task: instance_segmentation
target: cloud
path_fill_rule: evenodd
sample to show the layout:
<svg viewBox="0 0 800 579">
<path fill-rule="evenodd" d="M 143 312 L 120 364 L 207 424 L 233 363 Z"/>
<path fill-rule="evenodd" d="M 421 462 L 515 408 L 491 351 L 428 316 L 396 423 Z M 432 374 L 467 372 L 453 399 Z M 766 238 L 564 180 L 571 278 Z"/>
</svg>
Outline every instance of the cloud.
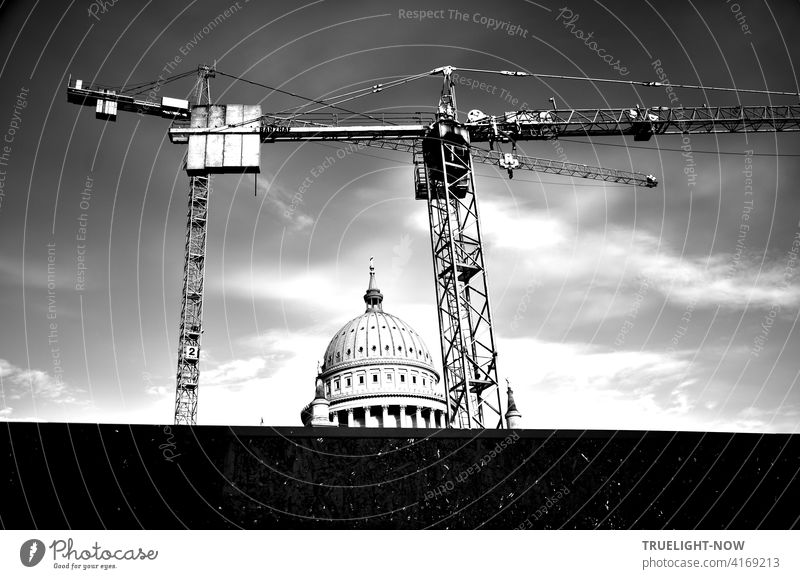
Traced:
<svg viewBox="0 0 800 579">
<path fill-rule="evenodd" d="M 638 290 L 648 302 L 636 310 L 640 320 L 648 319 L 644 307 L 659 301 L 697 308 L 719 306 L 732 310 L 800 305 L 796 278 L 786 277 L 782 258 L 766 260 L 761 268 L 759 255 L 720 252 L 711 256 L 683 255 L 647 229 L 626 230 L 615 225 L 600 229 L 579 229 L 559 210 L 544 212 L 487 199 L 481 205 L 493 291 L 529 284 L 532 297 L 520 331 L 529 336 L 510 338 L 504 334 L 517 303 L 498 305 L 494 300 L 501 378 L 508 376 L 523 388 L 518 401 L 529 405 L 525 413 L 527 427 L 775 431 L 786 428 L 788 408 L 759 417 L 738 414 L 743 406 L 754 402 L 737 395 L 735 404 L 723 405 L 729 390 L 717 380 L 708 388 L 704 377 L 719 360 L 710 342 L 699 357 L 696 351 L 613 350 L 592 340 L 613 338 L 620 325 L 614 324 L 596 336 L 580 335 L 582 322 L 630 315 L 632 301 L 618 297 Z M 247 403 L 235 409 L 220 396 L 218 404 L 203 407 L 202 423 L 254 423 L 251 414 L 262 407 L 268 424 L 297 424 L 297 411 L 309 399 L 317 362 L 338 325 L 360 313 L 360 298 L 367 277 L 354 293 L 352 272 L 335 261 L 283 266 L 279 279 L 268 272 L 244 272 L 231 278 L 228 287 L 255 299 L 273 300 L 302 312 L 315 311 L 312 325 L 247 338 L 236 358 L 208 371 L 222 386 Z M 438 329 L 433 298 L 417 303 L 390 292 L 387 296 L 388 310 L 414 325 L 437 355 Z M 393 241 L 391 263 L 377 262 L 380 283 L 395 276 L 409 279 L 408 272 L 417 262 L 416 236 L 404 233 Z M 583 344 L 533 339 L 530 328 L 553 305 L 550 334 L 588 342 Z M 418 211 L 405 218 L 406 230 L 427 232 L 427 216 Z M 273 373 L 255 357 L 276 351 L 287 352 L 287 361 L 275 364 Z M 626 347 L 645 339 L 644 334 L 627 342 Z M 666 338 L 650 335 L 652 345 Z M 745 398 L 751 390 L 739 387 Z"/>
<path fill-rule="evenodd" d="M 337 293 L 337 285 L 329 283 L 333 278 L 332 273 L 322 268 L 316 268 L 312 271 L 285 270 L 281 272 L 277 278 L 272 271 L 266 271 L 242 270 L 228 274 L 226 284 L 227 291 L 239 293 L 248 297 L 293 302 L 291 301 L 310 302 L 317 301 L 321 304 L 337 300 L 343 296 Z M 326 288 L 325 295 L 321 295 L 320 288 Z"/>
<path fill-rule="evenodd" d="M 267 360 L 262 357 L 254 357 L 247 359 L 240 359 L 234 360 L 221 364 L 214 368 L 203 372 L 203 381 L 207 384 L 213 386 L 234 386 L 262 376 L 267 368 Z"/>
<path fill-rule="evenodd" d="M 647 351 L 614 351 L 602 346 L 584 344 L 548 342 L 531 338 L 518 338 L 503 340 L 504 360 L 515 360 L 517 365 L 525 369 L 526 379 L 530 382 L 580 388 L 605 389 L 637 393 L 650 392 L 664 387 L 672 388 L 679 377 L 687 370 L 690 364 L 685 353 L 663 353 Z"/>
<path fill-rule="evenodd" d="M 617 288 L 645 279 L 649 288 L 659 292 L 671 302 L 683 305 L 691 303 L 698 307 L 722 307 L 734 309 L 782 307 L 791 308 L 800 306 L 800 286 L 796 269 L 789 267 L 786 258 L 765 259 L 753 252 L 738 251 L 732 246 L 729 251 L 703 256 L 676 253 L 666 241 L 641 228 L 632 230 L 609 225 L 604 229 L 580 229 L 557 211 L 520 210 L 509 203 L 490 201 L 481 204 L 487 251 L 491 253 L 490 267 L 494 270 L 507 269 L 497 264 L 511 260 L 521 261 L 526 269 L 551 288 L 566 282 L 575 296 L 584 296 L 586 287 L 616 294 Z M 417 219 L 415 225 L 428 227 Z"/>
<path fill-rule="evenodd" d="M 273 175 L 267 174 L 258 178 L 258 192 L 263 200 L 262 208 L 270 215 L 286 227 L 294 231 L 303 231 L 310 228 L 316 220 L 303 210 L 305 203 L 302 192 L 289 190 L 279 184 Z"/>
<path fill-rule="evenodd" d="M 657 240 L 651 236 L 637 241 L 638 248 L 631 257 L 632 266 L 646 278 L 652 281 L 661 292 L 678 302 L 741 309 L 745 306 L 767 308 L 772 306 L 793 307 L 800 305 L 800 285 L 796 284 L 797 275 L 785 276 L 785 265 L 776 260 L 761 264 L 758 255 L 744 254 L 738 258 L 736 253 L 717 254 L 707 258 L 678 256 L 663 250 L 657 253 Z"/>
<path fill-rule="evenodd" d="M 78 395 L 86 393 L 84 389 L 70 387 L 61 380 L 60 376 L 53 377 L 46 372 L 40 370 L 20 368 L 3 359 L 0 359 L 0 381 L 2 385 L 4 395 L 6 399 L 17 400 L 31 396 L 39 400 L 51 401 L 61 403 L 71 404 L 83 402 Z"/>
<path fill-rule="evenodd" d="M 307 325 L 310 330 L 327 328 L 331 334 L 342 324 L 363 312 L 364 307 L 362 298 L 369 279 L 365 261 L 345 260 L 343 267 L 331 262 L 307 267 L 282 265 L 279 273 L 246 267 L 229 269 L 226 273 L 225 284 L 226 294 L 251 300 L 261 307 L 270 307 L 265 312 L 282 319 L 284 314 L 288 326 Z M 397 243 L 392 245 L 391 258 L 382 262 L 376 261 L 378 285 L 385 297 L 385 307 L 402 318 L 405 311 L 417 305 L 419 284 L 408 281 L 415 279 L 408 274 L 418 265 L 411 260 L 416 255 L 415 243 L 410 236 L 404 234 L 397 237 Z M 425 303 L 433 305 L 434 300 L 432 295 Z M 425 313 L 436 317 L 435 309 Z"/>
<path fill-rule="evenodd" d="M 66 405 L 78 409 L 84 409 L 90 406 L 91 402 L 86 399 L 86 390 L 69 385 L 61 380 L 60 376 L 53 376 L 46 372 L 40 370 L 20 368 L 4 359 L 0 359 L 0 399 L 4 400 L 0 413 L 0 419 L 10 419 L 15 412 L 23 411 L 27 416 L 26 420 L 36 420 L 36 415 L 42 416 L 54 409 L 63 410 Z M 7 405 L 7 401 L 15 401 L 13 406 Z"/>
<path fill-rule="evenodd" d="M 613 351 L 601 346 L 569 343 L 556 343 L 527 338 L 505 339 L 501 344 L 503 355 L 499 365 L 503 375 L 510 377 L 525 428 L 723 431 L 750 432 L 787 432 L 797 423 L 797 410 L 787 406 L 777 406 L 771 409 L 747 407 L 737 410 L 720 404 L 729 394 L 731 385 L 714 392 L 723 399 L 708 400 L 709 393 L 693 375 L 694 352 Z"/>
<path fill-rule="evenodd" d="M 218 362 L 204 350 L 200 357 L 201 370 L 198 397 L 198 425 L 257 425 L 263 416 L 267 425 L 299 425 L 299 410 L 313 393 L 316 359 L 323 354 L 327 341 L 311 334 L 269 331 L 256 335 L 243 336 L 234 342 L 234 354 L 232 358 Z M 174 410 L 175 383 L 173 378 L 166 380 L 151 378 L 147 375 L 143 380 L 148 400 L 103 415 L 103 420 L 136 423 L 171 423 Z"/>
<path fill-rule="evenodd" d="M 301 331 L 295 332 L 271 331 L 260 334 L 244 337 L 235 343 L 244 355 L 238 358 L 204 370 L 201 376 L 198 422 L 202 424 L 259 424 L 261 418 L 269 425 L 300 425 L 299 413 L 302 407 L 311 400 L 314 390 L 314 379 L 316 375 L 316 362 L 322 355 L 330 337 L 312 332 Z"/>
<path fill-rule="evenodd" d="M 797 433 L 800 426 L 800 412 L 795 408 L 779 408 L 773 410 L 748 406 L 736 413 L 730 420 L 730 430 L 741 432 L 774 432 Z"/>
<path fill-rule="evenodd" d="M 484 229 L 484 242 L 497 248 L 517 250 L 521 252 L 542 251 L 559 248 L 567 250 L 574 235 L 564 222 L 558 219 L 555 215 L 539 211 L 523 213 L 510 204 L 494 202 L 483 202 L 480 207 L 481 219 L 486 225 Z"/>
<path fill-rule="evenodd" d="M 401 281 L 404 274 L 414 253 L 414 239 L 407 233 L 402 233 L 398 239 L 398 243 L 392 246 L 392 255 L 389 269 L 381 269 L 380 277 L 381 283 L 386 285 L 386 287 L 393 287 Z"/>
</svg>

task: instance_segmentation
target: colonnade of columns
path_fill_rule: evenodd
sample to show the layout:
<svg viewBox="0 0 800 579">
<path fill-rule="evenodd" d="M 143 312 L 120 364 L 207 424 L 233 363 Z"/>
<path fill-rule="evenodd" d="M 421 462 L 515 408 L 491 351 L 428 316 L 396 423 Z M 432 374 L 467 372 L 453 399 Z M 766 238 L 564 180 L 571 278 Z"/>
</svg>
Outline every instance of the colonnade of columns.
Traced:
<svg viewBox="0 0 800 579">
<path fill-rule="evenodd" d="M 356 427 L 396 427 L 409 428 L 413 427 L 422 428 L 446 428 L 446 416 L 444 411 L 432 409 L 426 407 L 399 405 L 399 425 L 395 414 L 391 412 L 389 405 L 376 406 L 372 405 L 359 408 L 349 408 L 345 410 L 331 413 L 330 417 L 332 422 L 341 426 Z"/>
</svg>

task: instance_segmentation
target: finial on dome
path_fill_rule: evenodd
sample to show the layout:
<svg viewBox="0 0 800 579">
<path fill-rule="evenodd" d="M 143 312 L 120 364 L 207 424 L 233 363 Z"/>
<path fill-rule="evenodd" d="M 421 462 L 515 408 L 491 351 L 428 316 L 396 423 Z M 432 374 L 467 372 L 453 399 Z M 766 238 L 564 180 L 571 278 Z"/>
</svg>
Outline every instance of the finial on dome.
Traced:
<svg viewBox="0 0 800 579">
<path fill-rule="evenodd" d="M 370 263 L 369 268 L 370 276 L 368 289 L 377 289 L 375 278 L 374 257 L 370 257 Z"/>
<path fill-rule="evenodd" d="M 382 305 L 383 295 L 377 287 L 375 276 L 374 257 L 370 257 L 370 264 L 369 269 L 370 275 L 368 289 L 364 296 L 364 300 L 367 306 L 367 312 L 372 311 L 382 311 Z"/>
</svg>

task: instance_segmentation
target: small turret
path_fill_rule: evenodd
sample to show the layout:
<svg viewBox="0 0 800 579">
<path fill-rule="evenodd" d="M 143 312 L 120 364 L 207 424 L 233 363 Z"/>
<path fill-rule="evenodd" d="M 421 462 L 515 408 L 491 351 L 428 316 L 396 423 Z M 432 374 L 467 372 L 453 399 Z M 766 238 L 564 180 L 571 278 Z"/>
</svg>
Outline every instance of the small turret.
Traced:
<svg viewBox="0 0 800 579">
<path fill-rule="evenodd" d="M 314 427 L 323 426 L 334 426 L 329 417 L 329 402 L 325 394 L 323 381 L 318 377 L 315 386 L 315 398 L 311 404 L 311 415 L 310 426 Z"/>
<path fill-rule="evenodd" d="M 507 410 L 505 414 L 506 421 L 508 429 L 514 429 L 521 428 L 521 414 L 518 410 L 513 396 L 513 392 L 509 384 L 507 391 Z"/>
</svg>

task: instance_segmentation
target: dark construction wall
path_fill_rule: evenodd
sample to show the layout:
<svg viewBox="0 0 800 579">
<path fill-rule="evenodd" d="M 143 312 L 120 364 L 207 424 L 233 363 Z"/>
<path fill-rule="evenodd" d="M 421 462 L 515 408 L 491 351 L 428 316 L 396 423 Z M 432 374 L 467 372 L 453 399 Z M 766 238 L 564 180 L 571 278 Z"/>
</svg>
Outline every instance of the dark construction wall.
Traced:
<svg viewBox="0 0 800 579">
<path fill-rule="evenodd" d="M 440 431 L 408 429 L 336 429 L 8 423 L 0 428 L 0 523 L 5 528 L 409 528 L 568 528 L 572 529 L 751 528 L 783 529 L 797 527 L 800 513 L 800 442 L 797 436 L 676 432 L 550 431 Z"/>
</svg>

